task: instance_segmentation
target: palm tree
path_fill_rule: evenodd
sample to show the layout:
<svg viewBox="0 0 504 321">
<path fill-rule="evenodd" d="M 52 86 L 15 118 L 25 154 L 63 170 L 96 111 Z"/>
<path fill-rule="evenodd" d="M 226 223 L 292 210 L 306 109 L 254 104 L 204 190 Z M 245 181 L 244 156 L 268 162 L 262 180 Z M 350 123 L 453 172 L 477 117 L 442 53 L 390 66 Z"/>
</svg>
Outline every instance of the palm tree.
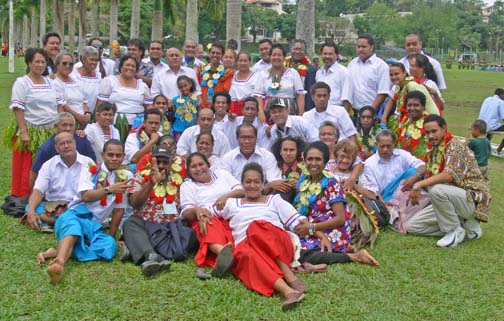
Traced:
<svg viewBox="0 0 504 321">
<path fill-rule="evenodd" d="M 40 24 L 39 33 L 41 39 L 43 36 L 46 32 L 46 1 L 44 0 L 40 0 L 39 13 L 39 18 Z"/>
<path fill-rule="evenodd" d="M 40 18 L 38 22 L 37 19 L 37 6 L 34 4 L 29 8 L 31 19 L 30 41 L 30 47 L 38 47 L 38 28 L 40 25 Z"/>
<path fill-rule="evenodd" d="M 140 7 L 141 1 L 139 0 L 133 0 L 131 1 L 132 11 L 130 31 L 130 39 L 137 38 L 139 37 L 140 19 Z"/>
<path fill-rule="evenodd" d="M 85 0 L 81 0 L 80 2 L 79 0 L 79 49 L 85 46 L 86 40 L 87 28 L 88 30 L 86 17 L 87 15 L 87 7 L 86 2 Z"/>
<path fill-rule="evenodd" d="M 68 43 L 70 53 L 73 53 L 75 48 L 75 0 L 69 0 L 69 8 L 68 23 L 68 27 L 69 45 Z"/>
<path fill-rule="evenodd" d="M 118 27 L 118 0 L 110 0 L 110 16 L 109 21 L 110 19 L 110 25 L 109 30 L 110 40 L 109 44 L 111 45 L 113 40 L 117 39 Z"/>
<path fill-rule="evenodd" d="M 242 24 L 242 0 L 227 0 L 226 11 L 226 41 L 233 39 L 238 42 L 238 49 L 240 49 L 241 32 Z"/>
<path fill-rule="evenodd" d="M 63 40 L 64 36 L 64 0 L 53 0 L 53 31 L 57 32 L 62 38 Z M 42 27 L 41 30 L 41 35 L 43 35 L 42 32 Z M 45 29 L 44 32 L 45 34 Z"/>
<path fill-rule="evenodd" d="M 217 20 L 222 18 L 223 13 L 225 5 L 224 0 L 200 0 L 200 4 L 197 0 L 187 0 L 186 13 L 186 39 L 192 39 L 198 42 L 198 27 L 199 9 L 199 5 L 207 12 L 210 17 Z"/>
<path fill-rule="evenodd" d="M 296 38 L 305 40 L 306 46 L 306 53 L 309 57 L 313 57 L 314 53 L 315 24 L 315 5 L 314 0 L 298 0 L 297 10 L 296 31 Z"/>
<path fill-rule="evenodd" d="M 91 6 L 91 31 L 92 37 L 98 37 L 100 34 L 99 26 L 100 6 L 100 0 L 92 0 L 91 2 L 90 0 Z"/>
</svg>

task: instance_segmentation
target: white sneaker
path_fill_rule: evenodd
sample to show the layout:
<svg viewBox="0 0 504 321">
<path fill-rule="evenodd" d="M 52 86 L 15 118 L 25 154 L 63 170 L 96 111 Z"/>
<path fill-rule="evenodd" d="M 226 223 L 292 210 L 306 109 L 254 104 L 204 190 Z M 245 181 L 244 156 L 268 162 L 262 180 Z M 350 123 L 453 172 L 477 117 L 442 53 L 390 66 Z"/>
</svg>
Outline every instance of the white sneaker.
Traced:
<svg viewBox="0 0 504 321">
<path fill-rule="evenodd" d="M 465 230 L 461 227 L 460 226 L 449 232 L 442 238 L 437 242 L 437 246 L 442 247 L 454 247 L 463 242 L 465 238 Z"/>
<path fill-rule="evenodd" d="M 475 219 L 469 219 L 465 221 L 464 226 L 466 233 L 467 239 L 478 239 L 482 237 L 483 233 L 480 224 L 480 222 Z"/>
</svg>

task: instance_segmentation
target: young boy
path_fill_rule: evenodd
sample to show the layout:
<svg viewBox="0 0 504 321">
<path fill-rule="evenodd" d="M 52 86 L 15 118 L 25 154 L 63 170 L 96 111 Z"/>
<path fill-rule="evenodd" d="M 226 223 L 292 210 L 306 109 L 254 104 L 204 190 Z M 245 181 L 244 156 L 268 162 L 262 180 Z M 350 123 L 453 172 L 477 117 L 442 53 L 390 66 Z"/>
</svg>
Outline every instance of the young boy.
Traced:
<svg viewBox="0 0 504 321">
<path fill-rule="evenodd" d="M 474 139 L 466 139 L 466 145 L 474 152 L 478 165 L 483 176 L 488 179 L 488 158 L 491 153 L 491 146 L 490 142 L 486 136 L 487 128 L 486 121 L 477 119 L 471 126 L 471 135 Z"/>
</svg>

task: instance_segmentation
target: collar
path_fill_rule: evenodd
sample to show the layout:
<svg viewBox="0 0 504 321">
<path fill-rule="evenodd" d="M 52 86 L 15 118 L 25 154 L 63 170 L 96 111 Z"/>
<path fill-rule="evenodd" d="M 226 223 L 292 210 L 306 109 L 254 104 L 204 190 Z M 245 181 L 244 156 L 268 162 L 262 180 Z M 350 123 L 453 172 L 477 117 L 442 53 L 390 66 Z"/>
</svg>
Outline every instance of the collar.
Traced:
<svg viewBox="0 0 504 321">
<path fill-rule="evenodd" d="M 399 156 L 400 153 L 398 149 L 396 147 L 393 151 L 392 155 L 390 159 L 386 160 L 382 158 L 381 157 L 377 151 L 376 154 L 377 156 L 378 154 L 378 163 L 389 163 L 392 159 L 395 156 Z"/>
<path fill-rule="evenodd" d="M 365 64 L 369 63 L 373 64 L 373 63 L 377 56 L 376 57 L 376 53 L 373 53 L 367 60 L 363 62 L 359 57 L 357 57 L 359 62 L 363 64 Z"/>
<path fill-rule="evenodd" d="M 298 162 L 297 160 L 291 165 L 290 166 L 285 163 L 283 163 L 282 169 L 284 173 L 288 171 L 289 169 L 293 171 L 296 171 L 298 167 Z"/>
</svg>

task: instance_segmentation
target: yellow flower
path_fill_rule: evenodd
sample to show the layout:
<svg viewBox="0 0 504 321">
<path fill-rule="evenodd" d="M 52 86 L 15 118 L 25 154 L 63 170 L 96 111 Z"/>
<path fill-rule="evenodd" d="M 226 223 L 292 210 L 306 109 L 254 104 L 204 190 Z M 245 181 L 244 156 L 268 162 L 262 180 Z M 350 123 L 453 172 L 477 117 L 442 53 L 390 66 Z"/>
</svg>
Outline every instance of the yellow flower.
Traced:
<svg viewBox="0 0 504 321">
<path fill-rule="evenodd" d="M 150 175 L 150 169 L 146 169 L 142 171 L 141 170 L 140 175 L 143 176 Z"/>
<path fill-rule="evenodd" d="M 307 70 L 308 68 L 304 65 L 302 64 L 298 66 L 298 70 Z"/>
<path fill-rule="evenodd" d="M 212 77 L 214 78 L 212 79 L 219 79 L 220 78 L 220 74 L 218 73 L 214 73 Z"/>
<path fill-rule="evenodd" d="M 209 74 L 207 73 L 205 73 L 202 78 L 204 80 L 208 80 L 209 78 Z"/>
<path fill-rule="evenodd" d="M 318 182 L 314 183 L 313 183 L 310 185 L 308 190 L 313 194 L 319 195 L 318 194 L 322 191 L 321 184 Z"/>
<path fill-rule="evenodd" d="M 193 121 L 193 115 L 189 113 L 188 113 L 184 115 L 184 119 L 186 122 L 190 122 Z"/>
<path fill-rule="evenodd" d="M 197 101 L 197 96 L 196 95 L 192 95 L 191 97 L 190 95 L 190 99 L 195 101 L 196 99 Z"/>
<path fill-rule="evenodd" d="M 288 180 L 289 181 L 294 182 L 299 180 L 300 176 L 300 174 L 298 172 L 294 171 L 290 173 L 287 178 Z"/>
<path fill-rule="evenodd" d="M 160 185 L 156 184 L 154 188 L 154 194 L 158 197 L 164 197 L 166 194 L 166 189 L 164 185 Z"/>
<path fill-rule="evenodd" d="M 417 128 L 410 128 L 409 131 L 411 135 L 412 138 L 416 140 L 421 138 L 421 131 Z"/>
<path fill-rule="evenodd" d="M 440 167 L 440 165 L 438 164 L 433 164 L 431 167 L 431 171 L 433 175 L 434 173 L 434 175 L 439 173 Z"/>
<path fill-rule="evenodd" d="M 176 110 L 177 113 L 179 114 L 183 114 L 184 113 L 184 109 L 182 107 L 178 107 Z"/>
<path fill-rule="evenodd" d="M 214 86 L 213 81 L 209 82 L 208 81 L 207 86 L 210 88 Z"/>
<path fill-rule="evenodd" d="M 301 193 L 305 191 L 309 188 L 310 184 L 310 181 L 307 179 L 305 179 L 301 184 L 299 189 Z"/>
<path fill-rule="evenodd" d="M 186 101 L 182 98 L 179 98 L 175 101 L 180 104 L 184 104 L 185 102 Z"/>
<path fill-rule="evenodd" d="M 224 66 L 223 65 L 219 65 L 217 69 L 218 72 L 220 72 L 224 70 Z"/>
<path fill-rule="evenodd" d="M 117 177 L 120 181 L 124 181 L 127 180 L 127 175 L 125 171 L 123 170 L 118 170 L 117 173 Z"/>
<path fill-rule="evenodd" d="M 177 191 L 178 191 L 177 187 L 170 184 L 166 186 L 166 192 L 170 195 L 176 195 Z"/>
<path fill-rule="evenodd" d="M 177 158 L 176 156 L 173 162 L 175 164 L 182 164 L 182 158 L 181 158 L 177 156 Z"/>
<path fill-rule="evenodd" d="M 182 176 L 180 174 L 176 173 L 175 173 L 170 177 L 172 177 L 172 181 L 179 185 L 182 184 L 183 180 Z"/>
<path fill-rule="evenodd" d="M 106 180 L 107 174 L 106 172 L 102 171 L 99 176 L 98 181 L 100 182 L 104 182 Z"/>
<path fill-rule="evenodd" d="M 171 167 L 173 171 L 177 172 L 181 171 L 182 167 L 181 168 L 180 164 L 173 163 Z"/>
</svg>

